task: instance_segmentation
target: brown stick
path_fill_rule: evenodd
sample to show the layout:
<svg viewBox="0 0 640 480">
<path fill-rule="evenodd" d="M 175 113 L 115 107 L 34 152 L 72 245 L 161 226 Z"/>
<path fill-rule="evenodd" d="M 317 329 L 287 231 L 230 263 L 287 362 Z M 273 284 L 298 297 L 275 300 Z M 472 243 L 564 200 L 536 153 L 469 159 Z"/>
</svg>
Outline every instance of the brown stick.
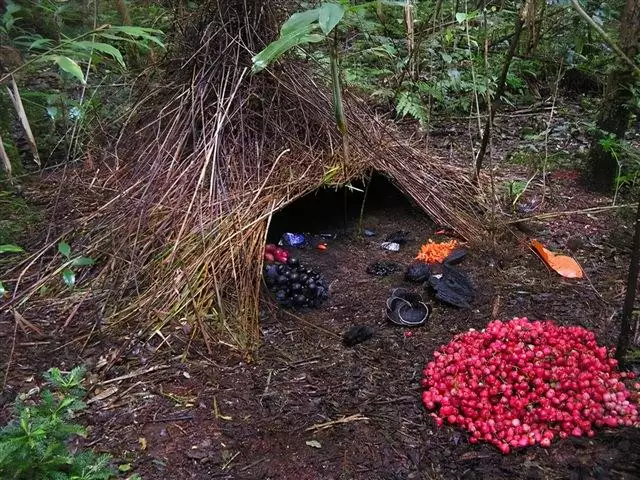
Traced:
<svg viewBox="0 0 640 480">
<path fill-rule="evenodd" d="M 115 0 L 115 5 L 118 12 L 121 18 L 122 24 L 125 25 L 131 25 L 131 21 L 128 9 L 124 1 L 125 0 Z"/>
<path fill-rule="evenodd" d="M 480 149 L 476 158 L 475 166 L 474 181 L 478 180 L 484 156 L 486 152 L 491 132 L 491 124 L 497 109 L 497 103 L 505 91 L 506 80 L 510 65 L 517 48 L 523 27 L 524 23 L 524 15 L 526 11 L 528 2 L 525 2 L 520 12 L 518 13 L 515 26 L 515 31 L 511 41 L 510 47 L 504 62 L 503 68 L 500 76 L 498 80 L 496 92 L 491 107 L 491 111 L 486 121 Z"/>
<path fill-rule="evenodd" d="M 6 387 L 12 361 L 14 353 L 16 341 L 18 322 L 16 318 L 14 321 L 14 329 L 11 349 L 10 350 L 9 357 L 7 360 L 3 382 L 2 389 L 1 391 L 4 391 Z"/>
</svg>

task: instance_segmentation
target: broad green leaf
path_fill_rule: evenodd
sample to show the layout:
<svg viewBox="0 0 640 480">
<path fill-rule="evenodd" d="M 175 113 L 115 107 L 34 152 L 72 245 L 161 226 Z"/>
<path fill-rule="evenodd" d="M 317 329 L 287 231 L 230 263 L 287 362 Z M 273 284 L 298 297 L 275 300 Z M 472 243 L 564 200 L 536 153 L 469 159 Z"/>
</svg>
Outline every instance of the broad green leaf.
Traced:
<svg viewBox="0 0 640 480">
<path fill-rule="evenodd" d="M 314 34 L 309 33 L 316 26 L 308 25 L 301 30 L 299 35 L 291 35 L 277 40 L 271 43 L 263 50 L 253 57 L 253 65 L 252 70 L 254 73 L 262 70 L 272 63 L 293 47 L 310 43 L 316 43 L 324 40 L 324 35 Z"/>
<path fill-rule="evenodd" d="M 6 10 L 2 17 L 2 21 L 0 23 L 4 28 L 4 31 L 7 32 L 11 30 L 15 22 L 18 18 L 12 14 L 19 12 L 23 8 L 11 1 L 6 3 Z"/>
<path fill-rule="evenodd" d="M 137 39 L 119 35 L 118 35 L 107 33 L 100 33 L 99 36 L 103 39 L 121 42 L 127 42 L 135 45 L 139 47 L 141 46 L 141 42 Z"/>
<path fill-rule="evenodd" d="M 52 57 L 54 62 L 64 71 L 68 73 L 79 80 L 81 83 L 85 84 L 84 75 L 79 65 L 73 60 L 68 57 L 64 56 L 59 56 L 57 55 Z"/>
<path fill-rule="evenodd" d="M 459 23 L 463 23 L 463 22 L 472 20 L 477 17 L 479 15 L 478 11 L 473 11 L 471 12 L 457 12 L 455 16 L 457 22 Z"/>
<path fill-rule="evenodd" d="M 440 54 L 445 63 L 449 64 L 453 62 L 452 56 L 445 52 L 440 52 Z"/>
<path fill-rule="evenodd" d="M 71 46 L 74 48 L 80 48 L 87 51 L 95 50 L 108 55 L 117 61 L 123 68 L 127 68 L 126 67 L 122 54 L 117 48 L 109 44 L 100 42 L 82 41 L 72 42 Z"/>
<path fill-rule="evenodd" d="M 132 37 L 145 39 L 155 43 L 162 48 L 166 48 L 164 44 L 160 39 L 164 34 L 161 30 L 132 26 L 113 26 L 106 32 L 118 32 L 123 33 Z"/>
<path fill-rule="evenodd" d="M 333 3 L 324 3 L 320 8 L 318 22 L 325 35 L 328 35 L 344 16 L 345 11 L 344 6 Z"/>
<path fill-rule="evenodd" d="M 89 266 L 94 265 L 95 261 L 94 259 L 87 257 L 78 257 L 73 260 L 71 264 L 73 266 Z"/>
<path fill-rule="evenodd" d="M 58 244 L 58 252 L 65 256 L 65 257 L 69 257 L 71 253 L 71 249 L 70 245 L 66 242 L 63 241 Z"/>
<path fill-rule="evenodd" d="M 318 21 L 319 17 L 320 9 L 312 9 L 301 12 L 294 13 L 281 27 L 280 38 L 283 38 L 292 35 L 296 35 L 303 29 Z"/>
<path fill-rule="evenodd" d="M 58 107 L 54 106 L 47 106 L 46 109 L 47 113 L 52 120 L 55 120 L 59 115 L 59 111 Z"/>
<path fill-rule="evenodd" d="M 1 281 L 0 282 L 0 298 L 4 297 L 7 293 L 7 291 L 5 287 Z"/>
<path fill-rule="evenodd" d="M 54 42 L 50 39 L 46 38 L 41 38 L 33 41 L 29 46 L 29 50 L 43 48 L 48 48 L 52 46 Z"/>
<path fill-rule="evenodd" d="M 69 288 L 73 288 L 75 284 L 75 274 L 71 269 L 67 268 L 65 268 L 62 272 L 62 278 L 64 282 Z"/>
<path fill-rule="evenodd" d="M 130 471 L 132 467 L 130 463 L 127 463 L 119 465 L 118 470 L 121 472 L 126 472 Z"/>
<path fill-rule="evenodd" d="M 23 248 L 17 245 L 11 244 L 3 244 L 1 245 L 0 246 L 0 254 L 5 253 L 20 253 L 24 252 Z"/>
</svg>

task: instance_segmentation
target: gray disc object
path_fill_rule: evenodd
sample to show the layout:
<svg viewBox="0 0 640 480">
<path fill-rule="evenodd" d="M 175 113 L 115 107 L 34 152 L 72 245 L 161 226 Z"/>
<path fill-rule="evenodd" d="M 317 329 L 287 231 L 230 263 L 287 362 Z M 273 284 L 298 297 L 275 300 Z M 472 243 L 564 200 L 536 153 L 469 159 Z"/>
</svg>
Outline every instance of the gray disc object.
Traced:
<svg viewBox="0 0 640 480">
<path fill-rule="evenodd" d="M 430 315 L 431 311 L 431 307 L 422 301 L 422 297 L 418 294 L 401 289 L 396 289 L 387 300 L 386 305 L 386 316 L 388 320 L 395 324 L 403 326 L 418 326 L 424 324 Z"/>
</svg>

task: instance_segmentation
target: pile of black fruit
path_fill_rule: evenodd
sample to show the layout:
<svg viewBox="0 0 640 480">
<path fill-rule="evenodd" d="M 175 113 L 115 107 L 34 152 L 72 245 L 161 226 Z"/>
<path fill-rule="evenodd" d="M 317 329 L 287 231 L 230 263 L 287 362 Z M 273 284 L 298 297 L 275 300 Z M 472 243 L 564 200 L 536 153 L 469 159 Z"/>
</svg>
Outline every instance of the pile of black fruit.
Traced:
<svg viewBox="0 0 640 480">
<path fill-rule="evenodd" d="M 270 291 L 274 293 L 276 301 L 281 305 L 287 308 L 317 308 L 328 298 L 329 294 L 328 284 L 321 274 L 300 264 L 296 258 L 289 258 L 285 264 L 275 263 L 266 265 L 264 269 L 264 276 L 265 282 Z"/>
</svg>

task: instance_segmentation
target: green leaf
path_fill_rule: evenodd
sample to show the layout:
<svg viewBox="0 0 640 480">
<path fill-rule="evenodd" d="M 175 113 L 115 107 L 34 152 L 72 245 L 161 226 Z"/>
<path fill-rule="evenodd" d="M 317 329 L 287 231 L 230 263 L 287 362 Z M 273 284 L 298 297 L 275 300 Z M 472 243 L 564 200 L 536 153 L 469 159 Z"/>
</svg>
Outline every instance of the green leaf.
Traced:
<svg viewBox="0 0 640 480">
<path fill-rule="evenodd" d="M 324 3 L 320 8 L 318 22 L 325 35 L 329 34 L 341 20 L 345 12 L 344 6 L 333 3 Z"/>
<path fill-rule="evenodd" d="M 113 26 L 106 31 L 123 33 L 132 37 L 139 38 L 150 41 L 156 44 L 162 48 L 166 47 L 160 38 L 165 34 L 161 30 L 132 26 Z"/>
<path fill-rule="evenodd" d="M 65 268 L 62 272 L 62 277 L 64 282 L 69 288 L 73 288 L 75 284 L 75 274 L 71 269 L 67 268 Z"/>
<path fill-rule="evenodd" d="M 45 38 L 40 38 L 35 40 L 28 46 L 29 50 L 33 49 L 46 48 L 53 46 L 53 42 L 51 39 Z"/>
<path fill-rule="evenodd" d="M 60 69 L 68 73 L 79 80 L 82 84 L 86 84 L 82 70 L 78 64 L 73 60 L 68 57 L 55 55 L 56 56 L 52 56 L 53 61 L 60 67 Z"/>
<path fill-rule="evenodd" d="M 4 297 L 7 293 L 7 291 L 5 287 L 1 281 L 0 282 L 0 298 Z"/>
<path fill-rule="evenodd" d="M 70 245 L 66 242 L 63 241 L 58 244 L 58 252 L 64 256 L 68 258 L 69 257 L 71 253 L 71 249 Z"/>
<path fill-rule="evenodd" d="M 117 61 L 123 68 L 126 68 L 125 62 L 121 52 L 115 47 L 109 44 L 100 42 L 82 41 L 77 41 L 70 44 L 74 48 L 80 48 L 87 51 L 91 51 L 94 50 L 105 54 L 111 57 Z"/>
<path fill-rule="evenodd" d="M 5 12 L 1 18 L 0 25 L 4 26 L 4 31 L 7 32 L 11 30 L 16 20 L 20 19 L 12 14 L 19 12 L 23 8 L 11 1 L 7 3 Z"/>
<path fill-rule="evenodd" d="M 294 47 L 310 43 L 316 43 L 324 40 L 324 35 L 314 34 L 309 33 L 316 27 L 309 25 L 302 28 L 297 35 L 290 35 L 279 39 L 271 43 L 263 50 L 253 57 L 253 64 L 252 71 L 255 73 L 262 70 L 272 63 L 289 50 Z"/>
<path fill-rule="evenodd" d="M 5 253 L 20 253 L 24 252 L 23 248 L 17 245 L 11 244 L 3 244 L 1 245 L 0 246 L 0 254 Z"/>
<path fill-rule="evenodd" d="M 47 106 L 46 109 L 47 113 L 52 120 L 54 120 L 57 118 L 58 118 L 60 112 L 58 108 L 59 107 L 51 106 Z"/>
<path fill-rule="evenodd" d="M 127 463 L 119 465 L 118 470 L 121 472 L 126 472 L 130 471 L 132 467 L 130 463 Z"/>
<path fill-rule="evenodd" d="M 440 54 L 444 62 L 448 64 L 451 64 L 453 60 L 452 56 L 447 53 L 443 52 L 440 52 Z"/>
<path fill-rule="evenodd" d="M 91 266 L 95 264 L 95 260 L 91 258 L 87 257 L 78 257 L 73 260 L 71 264 L 73 266 Z"/>
<path fill-rule="evenodd" d="M 282 25 L 280 33 L 280 38 L 286 37 L 292 35 L 297 35 L 302 30 L 319 20 L 319 15 L 320 9 L 313 9 L 295 13 Z"/>
<path fill-rule="evenodd" d="M 396 105 L 395 107 L 396 111 L 400 117 L 404 117 L 407 115 L 414 117 L 423 126 L 428 122 L 429 118 L 428 111 L 423 106 L 419 95 L 408 91 L 400 91 L 396 99 Z"/>
</svg>

